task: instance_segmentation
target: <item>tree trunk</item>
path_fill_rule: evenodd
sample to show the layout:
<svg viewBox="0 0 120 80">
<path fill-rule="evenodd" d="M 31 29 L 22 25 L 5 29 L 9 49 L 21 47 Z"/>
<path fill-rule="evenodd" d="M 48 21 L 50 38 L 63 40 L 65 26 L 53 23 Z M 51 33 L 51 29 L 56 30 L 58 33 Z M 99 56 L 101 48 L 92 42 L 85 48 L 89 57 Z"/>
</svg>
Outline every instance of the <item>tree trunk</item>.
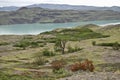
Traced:
<svg viewBox="0 0 120 80">
<path fill-rule="evenodd" d="M 63 47 L 62 50 L 62 54 L 65 54 L 65 51 Z"/>
</svg>

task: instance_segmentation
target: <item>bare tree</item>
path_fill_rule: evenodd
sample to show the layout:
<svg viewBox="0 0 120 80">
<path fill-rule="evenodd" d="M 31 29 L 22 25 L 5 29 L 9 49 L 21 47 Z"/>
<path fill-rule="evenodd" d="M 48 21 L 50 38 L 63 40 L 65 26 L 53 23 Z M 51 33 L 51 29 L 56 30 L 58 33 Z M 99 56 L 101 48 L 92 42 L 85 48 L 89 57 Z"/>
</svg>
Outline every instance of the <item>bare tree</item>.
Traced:
<svg viewBox="0 0 120 80">
<path fill-rule="evenodd" d="M 65 54 L 65 49 L 67 41 L 65 40 L 59 40 L 55 43 L 55 47 L 59 48 L 61 50 L 62 54 Z"/>
</svg>

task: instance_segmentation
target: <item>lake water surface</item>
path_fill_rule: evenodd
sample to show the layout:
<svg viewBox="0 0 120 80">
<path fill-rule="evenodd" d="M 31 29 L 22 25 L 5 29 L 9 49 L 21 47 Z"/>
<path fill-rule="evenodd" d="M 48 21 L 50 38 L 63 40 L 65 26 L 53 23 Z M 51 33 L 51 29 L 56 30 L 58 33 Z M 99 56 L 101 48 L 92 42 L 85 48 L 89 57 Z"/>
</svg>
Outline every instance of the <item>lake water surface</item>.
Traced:
<svg viewBox="0 0 120 80">
<path fill-rule="evenodd" d="M 35 23 L 37 24 L 22 24 L 8 25 L 0 25 L 0 35 L 23 35 L 30 34 L 34 35 L 38 34 L 42 32 L 48 31 L 58 28 L 68 28 L 75 27 L 81 25 L 90 24 L 103 25 L 112 24 L 116 24 L 120 23 L 120 20 L 104 20 L 100 21 L 91 21 L 77 22 L 63 23 L 53 23 L 41 24 Z"/>
</svg>

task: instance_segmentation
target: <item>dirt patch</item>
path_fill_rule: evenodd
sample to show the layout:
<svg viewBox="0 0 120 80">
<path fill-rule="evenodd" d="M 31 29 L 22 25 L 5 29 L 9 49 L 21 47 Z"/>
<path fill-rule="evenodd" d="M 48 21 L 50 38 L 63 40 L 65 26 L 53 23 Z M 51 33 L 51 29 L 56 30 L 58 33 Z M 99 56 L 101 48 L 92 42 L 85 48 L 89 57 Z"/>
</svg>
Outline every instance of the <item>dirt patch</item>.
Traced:
<svg viewBox="0 0 120 80">
<path fill-rule="evenodd" d="M 100 72 L 102 73 L 98 72 L 92 73 L 82 72 L 84 73 L 80 73 L 76 75 L 73 75 L 73 76 L 60 79 L 61 80 L 120 80 L 120 74 L 119 73 L 105 72 Z"/>
<path fill-rule="evenodd" d="M 111 63 L 120 63 L 120 51 L 118 50 L 106 49 L 106 51 L 104 53 L 103 58 L 106 62 Z"/>
</svg>

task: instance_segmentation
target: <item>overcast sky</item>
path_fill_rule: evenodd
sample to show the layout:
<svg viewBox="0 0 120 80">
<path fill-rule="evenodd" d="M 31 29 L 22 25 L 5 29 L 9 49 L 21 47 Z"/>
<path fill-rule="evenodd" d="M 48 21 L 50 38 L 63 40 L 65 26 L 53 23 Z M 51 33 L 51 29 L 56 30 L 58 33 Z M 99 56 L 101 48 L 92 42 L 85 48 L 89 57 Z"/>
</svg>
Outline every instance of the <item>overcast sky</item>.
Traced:
<svg viewBox="0 0 120 80">
<path fill-rule="evenodd" d="M 0 0 L 0 6 L 24 6 L 34 4 L 47 3 L 62 4 L 67 4 L 78 5 L 82 5 L 97 6 L 120 6 L 120 0 Z"/>
</svg>

